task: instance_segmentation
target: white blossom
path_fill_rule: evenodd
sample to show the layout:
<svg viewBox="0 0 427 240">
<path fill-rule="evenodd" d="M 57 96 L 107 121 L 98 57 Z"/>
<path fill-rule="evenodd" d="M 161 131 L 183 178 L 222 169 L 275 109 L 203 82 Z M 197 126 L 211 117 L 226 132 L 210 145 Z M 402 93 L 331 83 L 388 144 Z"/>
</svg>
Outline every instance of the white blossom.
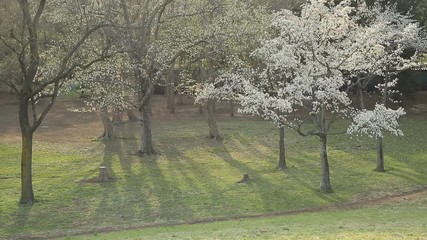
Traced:
<svg viewBox="0 0 427 240">
<path fill-rule="evenodd" d="M 383 137 L 383 132 L 387 131 L 397 136 L 403 136 L 403 132 L 399 128 L 398 120 L 401 116 L 405 115 L 405 111 L 401 107 L 395 110 L 386 107 L 382 104 L 376 104 L 374 110 L 363 110 L 359 111 L 353 116 L 353 120 L 347 131 L 348 134 L 365 134 L 373 138 Z"/>
</svg>

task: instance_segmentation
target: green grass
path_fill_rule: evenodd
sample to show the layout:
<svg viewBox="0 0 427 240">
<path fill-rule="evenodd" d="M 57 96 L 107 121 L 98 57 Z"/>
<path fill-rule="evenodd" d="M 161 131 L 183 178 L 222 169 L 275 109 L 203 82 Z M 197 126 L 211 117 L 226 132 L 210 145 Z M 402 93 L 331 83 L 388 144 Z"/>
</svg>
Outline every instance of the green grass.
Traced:
<svg viewBox="0 0 427 240">
<path fill-rule="evenodd" d="M 425 219 L 427 212 L 427 196 L 425 195 L 414 201 L 382 205 L 358 209 L 324 212 L 306 213 L 294 215 L 225 221 L 201 224 L 166 227 L 155 227 L 107 233 L 97 233 L 75 237 L 67 237 L 63 239 L 72 240 L 101 239 L 105 240 L 114 239 L 358 239 L 427 239 L 427 223 Z"/>
<path fill-rule="evenodd" d="M 427 183 L 427 153 L 425 149 L 427 126 L 423 115 L 405 117 L 401 123 L 406 136 L 399 138 L 387 136 L 385 140 L 386 173 L 374 172 L 376 158 L 373 139 L 361 138 L 350 138 L 345 135 L 330 136 L 329 153 L 332 186 L 335 192 L 331 194 L 322 194 L 317 190 L 320 182 L 319 141 L 315 138 L 302 138 L 289 130 L 286 136 L 289 171 L 281 172 L 276 170 L 278 150 L 278 129 L 267 122 L 241 119 L 224 119 L 218 123 L 224 139 L 220 142 L 205 139 L 207 128 L 205 122 L 195 120 L 154 124 L 154 137 L 158 154 L 151 157 L 138 157 L 132 154 L 139 148 L 138 134 L 134 129 L 122 127 L 120 141 L 96 142 L 83 151 L 71 143 L 64 145 L 35 142 L 34 153 L 34 186 L 37 203 L 32 206 L 23 206 L 18 204 L 20 192 L 19 167 L 19 146 L 0 144 L 0 238 L 25 238 L 31 236 L 39 236 L 98 232 L 105 229 L 130 228 L 162 224 L 176 224 L 211 219 L 221 219 L 287 211 L 298 209 L 330 205 L 365 198 L 373 198 L 424 187 Z M 107 166 L 108 171 L 117 181 L 105 183 L 89 183 L 89 179 L 96 177 L 100 165 Z M 236 184 L 243 174 L 248 172 L 252 180 L 246 184 Z M 345 122 L 339 122 L 338 129 L 342 128 Z"/>
</svg>

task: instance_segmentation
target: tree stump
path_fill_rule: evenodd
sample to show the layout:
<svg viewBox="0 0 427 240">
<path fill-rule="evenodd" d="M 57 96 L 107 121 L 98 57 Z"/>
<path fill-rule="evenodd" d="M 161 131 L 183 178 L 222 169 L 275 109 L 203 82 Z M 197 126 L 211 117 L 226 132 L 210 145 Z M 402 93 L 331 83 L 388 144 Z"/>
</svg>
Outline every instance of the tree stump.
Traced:
<svg viewBox="0 0 427 240">
<path fill-rule="evenodd" d="M 107 168 L 104 166 L 100 166 L 99 169 L 99 176 L 98 178 L 99 182 L 104 182 L 108 181 Z"/>
<path fill-rule="evenodd" d="M 243 178 L 239 181 L 235 182 L 238 183 L 244 183 L 250 181 L 249 174 L 248 173 L 244 173 L 243 176 Z"/>
</svg>

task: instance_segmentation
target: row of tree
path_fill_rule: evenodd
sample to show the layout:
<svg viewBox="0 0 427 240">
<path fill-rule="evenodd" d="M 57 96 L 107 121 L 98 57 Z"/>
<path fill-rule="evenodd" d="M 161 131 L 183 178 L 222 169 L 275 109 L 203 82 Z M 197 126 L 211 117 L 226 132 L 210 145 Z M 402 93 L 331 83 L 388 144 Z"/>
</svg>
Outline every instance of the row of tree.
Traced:
<svg viewBox="0 0 427 240">
<path fill-rule="evenodd" d="M 393 109 L 388 107 L 389 94 L 396 94 L 397 74 L 403 70 L 419 65 L 419 50 L 425 50 L 426 44 L 425 34 L 419 24 L 407 14 L 399 13 L 394 5 L 383 5 L 379 3 L 369 6 L 364 2 L 314 0 L 303 5 L 300 14 L 287 10 L 283 10 L 274 14 L 271 26 L 274 30 L 268 38 L 262 42 L 260 46 L 251 53 L 252 62 L 245 61 L 239 62 L 229 71 L 225 71 L 212 83 L 207 83 L 197 97 L 199 101 L 205 99 L 231 99 L 240 103 L 242 112 L 259 116 L 276 124 L 280 130 L 280 143 L 281 155 L 278 168 L 286 168 L 284 149 L 284 125 L 304 136 L 316 136 L 320 138 L 322 175 L 320 190 L 324 192 L 332 192 L 329 175 L 329 164 L 327 154 L 327 138 L 331 131 L 331 127 L 337 118 L 349 118 L 353 120 L 347 130 L 348 134 L 365 134 L 377 140 L 377 171 L 384 172 L 383 135 L 386 130 L 395 135 L 402 135 L 397 120 L 406 113 L 403 108 Z M 363 97 L 366 88 L 377 75 L 383 79 L 375 84 L 380 96 L 373 109 L 366 109 Z M 359 108 L 353 107 L 350 92 L 358 92 Z"/>
<path fill-rule="evenodd" d="M 400 70 L 413 66 L 417 53 L 404 54 L 407 49 L 419 49 L 426 44 L 421 41 L 421 28 L 409 15 L 399 13 L 395 7 L 377 4 L 370 7 L 360 2 L 315 0 L 300 6 L 297 1 L 286 1 L 294 11 L 286 10 L 273 13 L 263 6 L 264 1 L 222 0 L 106 0 L 66 0 L 50 1 L 6 0 L 0 3 L 1 83 L 9 87 L 19 100 L 19 120 L 22 136 L 21 177 L 21 203 L 31 204 L 34 200 L 32 181 L 32 139 L 34 133 L 52 107 L 59 93 L 71 86 L 82 86 L 88 91 L 90 108 L 101 112 L 106 130 L 104 136 L 110 135 L 108 111 L 119 111 L 131 108 L 137 109 L 142 127 L 140 154 L 154 154 L 151 128 L 150 100 L 158 83 L 173 85 L 168 76 L 177 71 L 183 80 L 180 88 L 187 93 L 197 95 L 197 102 L 206 105 L 211 139 L 219 136 L 213 114 L 214 100 L 231 100 L 240 103 L 243 112 L 258 115 L 277 124 L 281 134 L 281 168 L 285 168 L 284 151 L 284 127 L 288 126 L 303 135 L 316 135 L 321 139 L 322 147 L 321 159 L 323 172 L 321 191 L 331 191 L 326 148 L 327 136 L 332 123 L 339 116 L 352 117 L 355 121 L 349 128 L 349 132 L 367 133 L 378 139 L 380 147 L 383 129 L 400 134 L 395 123 L 404 110 L 393 110 L 386 107 L 388 92 L 395 83 L 393 76 Z M 355 88 L 361 93 L 375 74 L 384 76 L 384 82 L 379 87 L 383 97 L 374 110 L 350 108 L 349 90 Z M 39 109 L 37 102 L 43 98 L 49 99 L 47 107 Z M 307 131 L 302 126 L 311 121 L 316 128 Z M 305 109 L 307 117 L 301 118 L 301 109 Z M 359 95 L 362 103 L 363 94 Z"/>
</svg>

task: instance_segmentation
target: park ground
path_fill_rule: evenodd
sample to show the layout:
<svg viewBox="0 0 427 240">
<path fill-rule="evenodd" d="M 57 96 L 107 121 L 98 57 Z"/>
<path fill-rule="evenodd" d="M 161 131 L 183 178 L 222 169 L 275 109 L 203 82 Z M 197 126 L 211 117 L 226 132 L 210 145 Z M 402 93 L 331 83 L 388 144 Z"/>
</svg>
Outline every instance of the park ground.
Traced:
<svg viewBox="0 0 427 240">
<path fill-rule="evenodd" d="M 34 140 L 34 185 L 36 202 L 33 206 L 19 205 L 20 183 L 20 136 L 17 118 L 17 104 L 14 98 L 5 94 L 0 95 L 0 239 L 40 239 L 60 237 L 84 239 L 116 239 L 120 238 L 135 239 L 280 239 L 284 238 L 377 239 L 427 239 L 427 155 L 425 148 L 427 141 L 427 93 L 421 92 L 416 101 L 405 101 L 408 113 L 401 122 L 405 137 L 385 136 L 386 173 L 375 173 L 375 145 L 373 139 L 340 135 L 331 136 L 329 143 L 329 155 L 331 167 L 331 179 L 334 193 L 324 194 L 318 191 L 320 176 L 318 142 L 317 138 L 303 138 L 288 130 L 286 134 L 288 170 L 281 172 L 276 170 L 278 151 L 278 129 L 271 124 L 255 118 L 238 115 L 229 118 L 227 105 L 218 105 L 218 122 L 222 136 L 221 141 L 207 139 L 207 124 L 188 98 L 183 106 L 177 106 L 176 114 L 168 114 L 163 96 L 156 96 L 153 105 L 153 132 L 157 155 L 137 157 L 139 141 L 139 124 L 130 122 L 116 127 L 118 138 L 110 141 L 97 141 L 96 137 L 102 132 L 99 116 L 95 113 L 68 111 L 83 106 L 79 97 L 62 97 L 37 131 Z M 96 181 L 99 166 L 106 166 L 111 181 L 100 183 Z M 247 172 L 252 180 L 243 184 L 236 184 Z M 338 121 L 336 127 L 337 133 L 345 129 L 346 121 Z"/>
</svg>

